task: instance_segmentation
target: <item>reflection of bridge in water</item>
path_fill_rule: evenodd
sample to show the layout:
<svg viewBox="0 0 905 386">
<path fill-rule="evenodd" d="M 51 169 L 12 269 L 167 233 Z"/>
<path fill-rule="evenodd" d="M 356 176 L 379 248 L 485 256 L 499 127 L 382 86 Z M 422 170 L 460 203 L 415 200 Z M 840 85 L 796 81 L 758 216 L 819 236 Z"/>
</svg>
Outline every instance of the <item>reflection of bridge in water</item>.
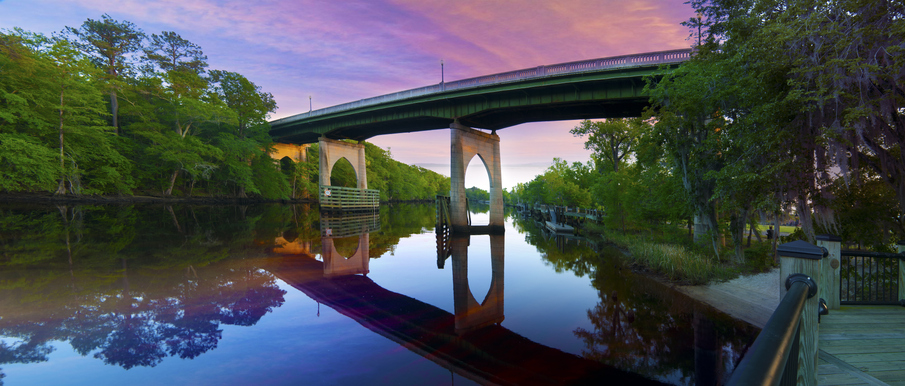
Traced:
<svg viewBox="0 0 905 386">
<path fill-rule="evenodd" d="M 404 295 L 387 290 L 363 275 L 368 273 L 367 254 L 367 235 L 362 233 L 357 254 L 348 258 L 327 255 L 336 251 L 325 247 L 332 240 L 324 236 L 324 263 L 306 255 L 288 255 L 267 268 L 271 273 L 316 301 L 332 308 L 367 328 L 460 375 L 483 384 L 616 384 L 650 384 L 655 382 L 633 374 L 534 342 L 501 326 L 503 318 L 504 235 L 491 235 L 492 278 L 490 288 L 482 303 L 477 301 L 469 288 L 467 272 L 469 236 L 455 237 L 450 241 L 453 275 L 454 314 Z M 357 269 L 336 269 L 338 259 Z M 442 268 L 445 259 L 438 261 Z"/>
</svg>

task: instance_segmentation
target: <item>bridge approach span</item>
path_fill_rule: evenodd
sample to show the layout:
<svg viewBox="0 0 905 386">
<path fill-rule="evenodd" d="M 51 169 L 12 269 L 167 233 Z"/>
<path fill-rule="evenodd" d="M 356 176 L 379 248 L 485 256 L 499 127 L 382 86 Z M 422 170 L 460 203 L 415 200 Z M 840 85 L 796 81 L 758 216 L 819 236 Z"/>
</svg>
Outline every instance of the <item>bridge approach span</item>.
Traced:
<svg viewBox="0 0 905 386">
<path fill-rule="evenodd" d="M 377 135 L 449 128 L 454 121 L 466 126 L 495 130 L 527 122 L 639 116 L 643 108 L 648 105 L 648 97 L 641 93 L 644 85 L 643 77 L 654 74 L 660 65 L 677 65 L 690 59 L 691 49 L 682 49 L 579 61 L 543 66 L 443 83 L 370 98 L 304 113 L 272 121 L 271 134 L 276 142 L 301 144 L 317 142 L 321 136 L 336 139 L 364 140 Z"/>
</svg>

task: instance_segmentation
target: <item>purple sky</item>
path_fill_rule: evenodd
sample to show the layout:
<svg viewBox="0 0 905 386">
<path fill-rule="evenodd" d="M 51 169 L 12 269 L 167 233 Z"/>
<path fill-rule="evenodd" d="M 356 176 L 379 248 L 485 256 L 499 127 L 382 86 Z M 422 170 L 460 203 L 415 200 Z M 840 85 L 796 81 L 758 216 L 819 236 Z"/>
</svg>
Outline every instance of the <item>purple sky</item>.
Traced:
<svg viewBox="0 0 905 386">
<path fill-rule="evenodd" d="M 309 0 L 0 0 L 0 28 L 20 27 L 26 30 L 49 34 L 68 26 L 77 27 L 88 18 L 97 19 L 105 12 L 118 21 L 129 20 L 148 34 L 171 30 L 204 48 L 211 68 L 239 72 L 274 96 L 280 109 L 270 118 L 274 119 L 308 111 L 310 95 L 315 109 L 440 82 L 440 59 L 445 61 L 445 77 L 447 81 L 562 62 L 689 47 L 688 30 L 678 24 L 694 15 L 684 0 L 373 0 L 367 1 Z M 500 131 L 503 184 L 507 189 L 544 171 L 554 157 L 586 163 L 591 152 L 583 149 L 583 141 L 567 132 L 578 122 L 566 121 L 518 125 Z M 369 140 L 382 147 L 389 147 L 395 159 L 449 175 L 449 129 L 376 137 Z M 466 184 L 487 188 L 487 175 L 470 167 Z"/>
</svg>

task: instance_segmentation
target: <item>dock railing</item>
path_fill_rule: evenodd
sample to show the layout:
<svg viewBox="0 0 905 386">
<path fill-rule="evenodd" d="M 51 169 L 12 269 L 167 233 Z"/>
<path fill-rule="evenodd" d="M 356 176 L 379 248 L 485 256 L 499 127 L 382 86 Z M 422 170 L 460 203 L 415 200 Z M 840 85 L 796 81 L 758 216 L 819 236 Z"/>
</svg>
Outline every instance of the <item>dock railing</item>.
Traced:
<svg viewBox="0 0 905 386">
<path fill-rule="evenodd" d="M 904 255 L 896 253 L 886 253 L 851 250 L 841 250 L 841 257 L 840 304 L 855 305 L 899 305 L 905 297 L 901 295 L 903 265 L 901 261 Z"/>
<path fill-rule="evenodd" d="M 319 206 L 322 211 L 348 212 L 353 211 L 375 211 L 379 210 L 379 190 L 373 189 L 363 189 L 321 185 L 319 191 Z"/>
<path fill-rule="evenodd" d="M 747 353 L 730 378 L 729 385 L 816 385 L 817 367 L 817 340 L 819 315 L 826 314 L 826 307 L 817 299 L 818 287 L 814 278 L 818 277 L 821 261 L 827 254 L 827 250 L 802 241 L 796 241 L 780 245 L 777 250 L 781 257 L 780 276 L 786 278 L 783 288 L 785 293 L 779 305 Z"/>
<path fill-rule="evenodd" d="M 437 267 L 443 269 L 446 259 L 451 256 L 451 243 L 452 231 L 450 211 L 450 196 L 436 195 L 436 224 L 435 229 L 437 245 Z"/>
<path fill-rule="evenodd" d="M 898 253 L 887 253 L 859 250 L 841 250 L 842 239 L 831 235 L 817 235 L 818 244 L 828 249 L 828 258 L 823 261 L 819 282 L 823 283 L 820 290 L 819 297 L 826 299 L 829 309 L 837 309 L 842 305 L 905 305 L 905 263 L 901 260 L 905 259 L 905 242 L 899 241 Z"/>
</svg>

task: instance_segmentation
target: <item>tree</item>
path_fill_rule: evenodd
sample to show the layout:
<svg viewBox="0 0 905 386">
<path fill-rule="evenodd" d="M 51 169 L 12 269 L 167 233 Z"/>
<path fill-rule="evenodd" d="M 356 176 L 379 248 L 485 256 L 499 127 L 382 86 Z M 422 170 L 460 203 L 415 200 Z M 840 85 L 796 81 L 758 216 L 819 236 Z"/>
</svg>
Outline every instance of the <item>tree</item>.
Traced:
<svg viewBox="0 0 905 386">
<path fill-rule="evenodd" d="M 246 191 L 257 193 L 258 189 L 253 185 L 251 167 L 255 165 L 279 169 L 274 161 L 271 165 L 251 162 L 254 157 L 268 157 L 269 147 L 272 141 L 268 133 L 269 125 L 266 120 L 267 116 L 277 108 L 272 94 L 264 92 L 256 85 L 240 74 L 226 71 L 215 70 L 210 72 L 212 94 L 218 102 L 224 104 L 233 114 L 233 122 L 235 130 L 222 131 L 217 135 L 219 146 L 233 156 L 225 165 L 227 179 L 235 183 L 238 197 L 246 197 Z"/>
<path fill-rule="evenodd" d="M 711 50 L 723 53 L 716 62 L 732 72 L 723 87 L 729 88 L 749 82 L 749 90 L 761 90 L 764 96 L 772 96 L 772 102 L 759 104 L 773 109 L 751 110 L 746 116 L 748 127 L 767 127 L 773 135 L 761 138 L 779 138 L 796 146 L 785 146 L 777 159 L 788 162 L 773 169 L 778 172 L 776 192 L 779 200 L 794 203 L 800 213 L 805 234 L 813 240 L 813 221 L 825 228 L 833 228 L 835 223 L 832 213 L 826 206 L 833 200 L 828 188 L 833 185 L 835 170 L 845 179 L 859 185 L 859 168 L 872 168 L 896 193 L 901 211 L 905 206 L 905 161 L 899 156 L 905 132 L 902 118 L 905 101 L 903 94 L 905 54 L 901 44 L 905 31 L 905 9 L 900 2 L 849 0 L 831 2 L 811 1 L 793 2 L 778 0 L 719 0 L 709 1 L 695 0 L 690 3 L 705 19 L 703 24 L 711 37 Z"/>
<path fill-rule="evenodd" d="M 100 20 L 87 19 L 78 30 L 67 26 L 67 30 L 79 40 L 78 46 L 82 51 L 91 56 L 96 65 L 106 71 L 110 98 L 111 124 L 114 128 L 115 133 L 119 134 L 119 126 L 118 115 L 119 105 L 117 95 L 120 77 L 130 69 L 131 65 L 128 60 L 129 54 L 139 51 L 145 36 L 143 32 L 132 23 L 127 21 L 118 22 L 105 13 Z"/>
<path fill-rule="evenodd" d="M 175 71 L 184 71 L 199 74 L 204 73 L 207 67 L 207 56 L 203 54 L 201 47 L 183 38 L 175 32 L 169 31 L 164 31 L 160 35 L 152 34 L 150 38 L 150 43 L 148 47 L 143 50 L 147 59 L 153 63 L 164 72 Z"/>
<path fill-rule="evenodd" d="M 10 33 L 0 35 L 0 64 L 5 69 L 0 76 L 0 103 L 3 107 L 0 116 L 1 157 L 5 162 L 3 188 L 14 191 L 55 190 L 59 193 L 92 193 L 128 191 L 132 185 L 128 175 L 132 165 L 112 145 L 103 122 L 104 109 L 98 79 L 98 71 L 66 40 L 15 30 Z M 47 184 L 51 178 L 55 181 L 53 189 Z M 55 156 L 50 157 L 51 149 L 56 149 Z"/>
<path fill-rule="evenodd" d="M 258 133 L 247 132 L 254 127 L 267 127 L 266 117 L 278 107 L 271 94 L 263 91 L 256 85 L 240 74 L 226 71 L 215 70 L 210 72 L 210 77 L 214 92 L 223 103 L 235 112 L 237 121 L 237 136 L 241 138 L 251 137 Z"/>
<path fill-rule="evenodd" d="M 640 118 L 627 118 L 623 119 L 610 119 L 602 121 L 596 121 L 584 120 L 577 126 L 570 131 L 573 135 L 581 137 L 588 136 L 584 148 L 593 150 L 596 158 L 601 160 L 615 172 L 619 172 L 620 167 L 634 150 L 640 132 L 646 123 Z"/>
<path fill-rule="evenodd" d="M 105 130 L 102 119 L 104 114 L 100 90 L 97 86 L 98 74 L 86 57 L 80 53 L 72 43 L 59 36 L 48 50 L 48 55 L 53 68 L 51 79 L 59 96 L 59 103 L 56 107 L 58 112 L 59 154 L 60 169 L 65 171 L 59 180 L 56 194 L 77 193 L 80 175 L 75 155 L 70 150 L 70 166 L 68 172 L 66 162 L 66 133 L 77 134 L 83 137 L 102 135 Z M 77 138 L 68 142 L 77 142 L 82 138 Z M 100 143 L 107 142 L 101 139 Z"/>
</svg>

